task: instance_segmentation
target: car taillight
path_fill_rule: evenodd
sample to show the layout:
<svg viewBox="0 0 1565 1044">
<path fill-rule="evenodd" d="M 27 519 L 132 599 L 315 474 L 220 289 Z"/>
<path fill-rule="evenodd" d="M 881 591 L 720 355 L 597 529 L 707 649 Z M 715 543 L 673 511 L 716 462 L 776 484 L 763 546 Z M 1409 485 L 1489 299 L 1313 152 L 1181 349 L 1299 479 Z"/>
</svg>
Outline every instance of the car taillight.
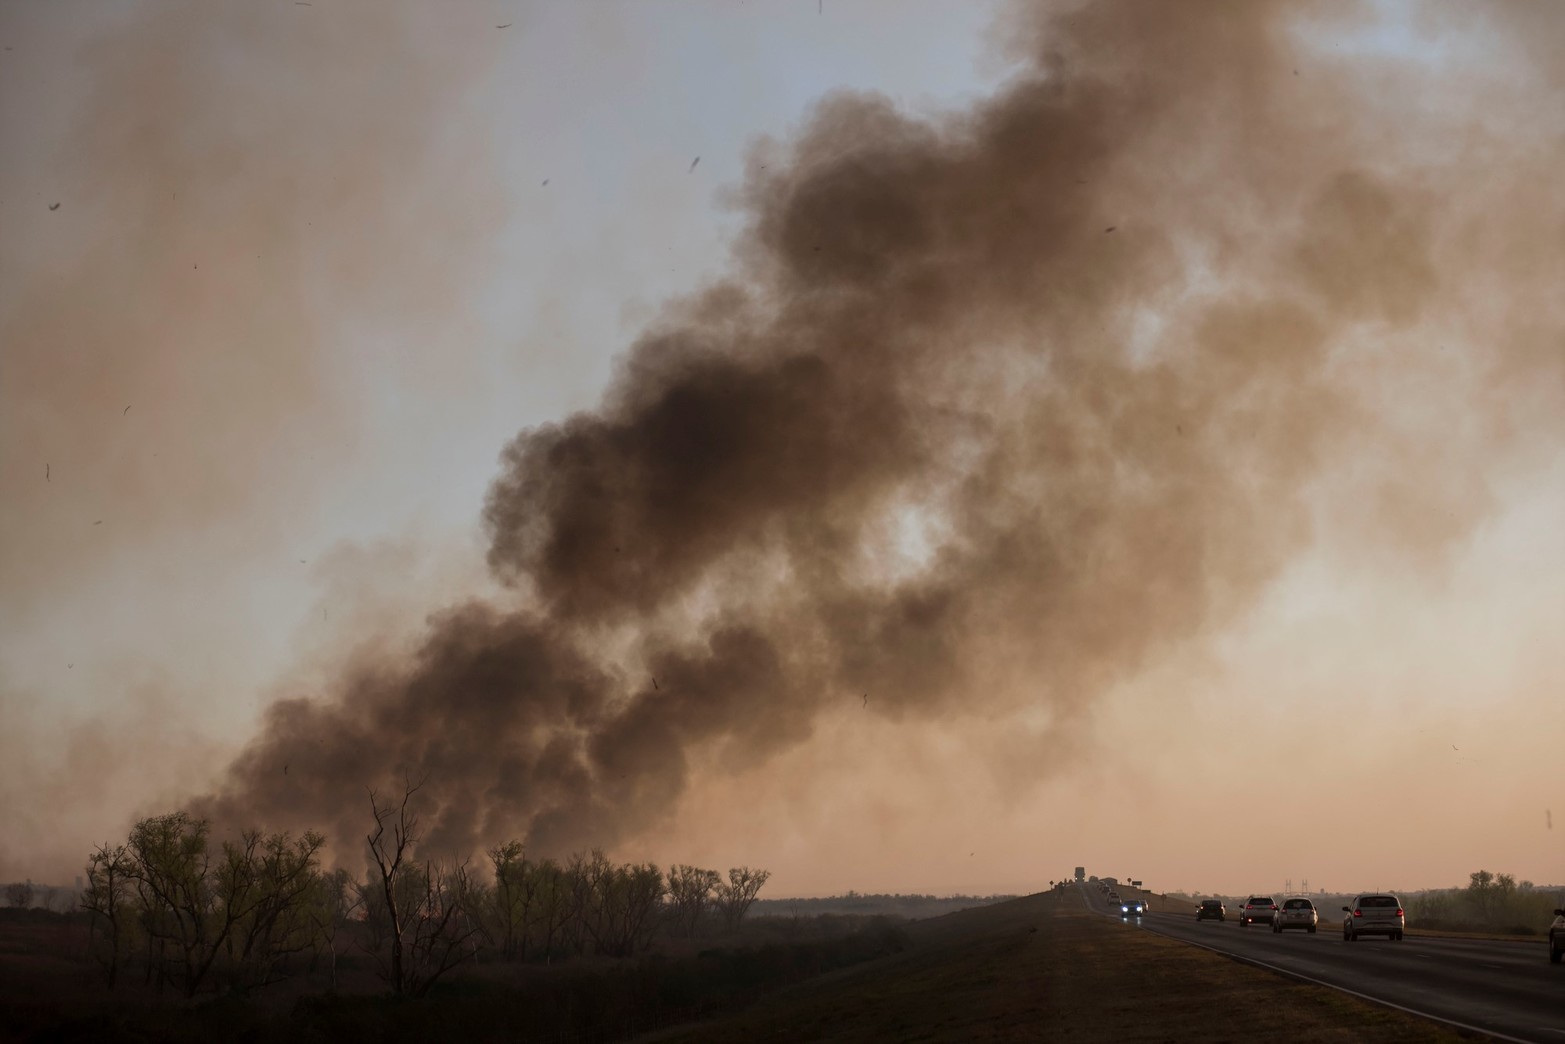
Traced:
<svg viewBox="0 0 1565 1044">
<path fill-rule="evenodd" d="M 1275 912 L 1278 908 L 1276 904 L 1272 904 L 1271 909 Z"/>
<path fill-rule="evenodd" d="M 1361 917 L 1362 913 L 1360 910 L 1356 909 L 1352 912 L 1354 917 Z"/>
<path fill-rule="evenodd" d="M 1403 917 L 1404 913 L 1403 909 L 1398 908 L 1396 912 L 1396 916 Z"/>
</svg>

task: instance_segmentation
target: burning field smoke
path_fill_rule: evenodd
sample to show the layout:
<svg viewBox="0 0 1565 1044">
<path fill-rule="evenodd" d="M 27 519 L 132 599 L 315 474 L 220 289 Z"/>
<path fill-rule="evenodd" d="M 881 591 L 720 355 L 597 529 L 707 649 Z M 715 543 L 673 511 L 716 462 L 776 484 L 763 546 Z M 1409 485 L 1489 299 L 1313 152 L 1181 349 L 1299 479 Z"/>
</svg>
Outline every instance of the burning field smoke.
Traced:
<svg viewBox="0 0 1565 1044">
<path fill-rule="evenodd" d="M 1388 144 L 1388 113 L 1363 100 L 1396 84 L 1306 59 L 1281 5 L 1097 3 L 1022 21 L 1032 65 L 994 98 L 955 116 L 914 119 L 877 96 L 830 96 L 790 144 L 759 143 L 740 197 L 750 218 L 729 279 L 675 305 L 631 347 L 599 407 L 520 434 L 506 448 L 484 512 L 492 572 L 516 592 L 510 605 L 464 604 L 438 613 L 411 660 L 357 658 L 333 693 L 281 701 L 202 809 L 222 819 L 362 834 L 365 787 L 422 777 L 429 843 L 456 852 L 517 835 L 543 854 L 612 843 L 664 815 L 688 786 L 693 752 L 733 766 L 754 764 L 809 738 L 827 709 L 848 705 L 898 721 L 1032 713 L 1069 738 L 1105 688 L 1240 617 L 1309 541 L 1320 500 L 1362 517 L 1361 538 L 1417 557 L 1461 538 L 1487 504 L 1481 470 L 1440 462 L 1511 438 L 1493 403 L 1524 383 L 1534 390 L 1512 418 L 1557 415 L 1561 388 L 1557 314 L 1536 310 L 1527 332 L 1501 322 L 1478 371 L 1438 384 L 1453 400 L 1410 404 L 1397 389 L 1411 376 L 1443 373 L 1424 335 L 1497 277 L 1512 300 L 1543 300 L 1550 270 L 1505 263 L 1496 239 L 1536 237 L 1520 221 L 1480 222 L 1465 166 L 1435 160 L 1417 132 Z M 1480 420 L 1415 447 L 1408 412 L 1450 406 Z"/>
</svg>

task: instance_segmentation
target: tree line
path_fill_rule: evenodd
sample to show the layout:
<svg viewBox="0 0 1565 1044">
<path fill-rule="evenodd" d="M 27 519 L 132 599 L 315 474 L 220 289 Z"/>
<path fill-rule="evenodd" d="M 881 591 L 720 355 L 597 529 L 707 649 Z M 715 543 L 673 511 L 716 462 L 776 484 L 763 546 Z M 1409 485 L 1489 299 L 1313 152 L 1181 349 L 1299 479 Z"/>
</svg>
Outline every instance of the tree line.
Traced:
<svg viewBox="0 0 1565 1044">
<path fill-rule="evenodd" d="M 1481 869 L 1470 874 L 1468 884 L 1462 888 L 1427 891 L 1406 901 L 1408 923 L 1430 928 L 1459 930 L 1480 928 L 1518 934 L 1542 934 L 1553 918 L 1552 910 L 1565 903 L 1565 899 L 1526 880 L 1518 882 L 1512 874 L 1496 873 Z"/>
<path fill-rule="evenodd" d="M 562 861 L 530 858 L 519 840 L 495 846 L 478 872 L 467 861 L 421 858 L 418 817 L 411 804 L 419 786 L 406 785 L 398 799 L 384 802 L 371 791 L 366 878 L 322 866 L 323 835 L 245 831 L 235 840 L 214 841 L 210 823 L 181 811 L 139 820 L 123 844 L 101 844 L 89 857 L 81 905 L 90 918 L 89 950 L 111 989 L 133 974 L 145 985 L 179 990 L 189 997 L 204 989 L 251 990 L 301 971 L 327 969 L 336 988 L 338 957 L 355 951 L 372 957 L 377 973 L 394 995 L 421 995 L 451 970 L 480 956 L 511 961 L 549 961 L 584 955 L 628 957 L 645 951 L 657 934 L 688 938 L 707 931 L 735 932 L 771 873 L 741 866 L 726 873 L 687 865 L 617 864 L 597 849 Z"/>
</svg>

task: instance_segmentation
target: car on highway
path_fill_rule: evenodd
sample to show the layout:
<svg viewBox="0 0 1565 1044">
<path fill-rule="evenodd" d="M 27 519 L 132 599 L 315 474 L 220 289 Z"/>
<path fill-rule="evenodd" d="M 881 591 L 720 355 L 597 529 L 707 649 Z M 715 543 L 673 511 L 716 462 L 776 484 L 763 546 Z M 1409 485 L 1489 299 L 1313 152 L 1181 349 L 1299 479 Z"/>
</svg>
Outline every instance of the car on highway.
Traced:
<svg viewBox="0 0 1565 1044">
<path fill-rule="evenodd" d="M 1550 927 L 1548 935 L 1549 941 L 1549 956 L 1552 963 L 1558 964 L 1565 960 L 1565 909 L 1555 909 L 1555 918 Z"/>
<path fill-rule="evenodd" d="M 1240 911 L 1240 926 L 1247 926 L 1253 923 L 1272 923 L 1278 909 L 1276 902 L 1272 897 L 1251 895 L 1245 902 Z"/>
<path fill-rule="evenodd" d="M 1349 915 L 1344 919 L 1343 932 L 1344 940 L 1350 942 L 1367 935 L 1385 935 L 1394 940 L 1403 940 L 1405 924 L 1405 913 L 1401 902 L 1395 895 L 1382 893 L 1371 893 L 1357 896 L 1352 905 L 1341 908 Z"/>
<path fill-rule="evenodd" d="M 1106 897 L 1111 905 L 1116 905 L 1121 901 L 1121 897 L 1117 891 L 1110 891 Z"/>
<path fill-rule="evenodd" d="M 1137 898 L 1128 898 L 1120 900 L 1120 910 L 1122 917 L 1141 916 L 1147 912 L 1145 900 Z"/>
<path fill-rule="evenodd" d="M 1288 928 L 1300 928 L 1316 934 L 1318 923 L 1318 912 L 1309 898 L 1296 897 L 1285 899 L 1281 907 L 1275 914 L 1272 921 L 1273 933 L 1279 933 Z"/>
<path fill-rule="evenodd" d="M 1226 920 L 1226 908 L 1220 899 L 1203 899 L 1196 909 L 1196 920 L 1216 919 L 1221 922 Z"/>
</svg>

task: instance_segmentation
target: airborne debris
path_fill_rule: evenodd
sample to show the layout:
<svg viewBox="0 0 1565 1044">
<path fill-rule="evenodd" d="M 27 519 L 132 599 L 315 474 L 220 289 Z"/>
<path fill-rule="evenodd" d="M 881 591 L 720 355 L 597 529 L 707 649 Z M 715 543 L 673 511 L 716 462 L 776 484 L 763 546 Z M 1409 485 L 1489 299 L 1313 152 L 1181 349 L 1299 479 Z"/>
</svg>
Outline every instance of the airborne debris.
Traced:
<svg viewBox="0 0 1565 1044">
<path fill-rule="evenodd" d="M 62 205 L 58 202 L 57 202 L 50 205 L 48 209 L 51 211 L 57 210 Z"/>
<path fill-rule="evenodd" d="M 132 407 L 128 404 L 122 411 L 122 416 L 128 413 L 128 410 Z"/>
<path fill-rule="evenodd" d="M 654 686 L 654 690 L 656 691 L 660 690 L 656 679 L 654 675 L 651 679 Z"/>
<path fill-rule="evenodd" d="M 550 179 L 545 178 L 542 182 L 542 186 L 546 186 L 550 183 Z"/>
<path fill-rule="evenodd" d="M 693 171 L 699 163 L 701 158 L 698 154 L 692 162 L 687 172 L 688 173 Z"/>
<path fill-rule="evenodd" d="M 94 526 L 101 525 L 103 520 L 98 520 L 93 523 Z"/>
<path fill-rule="evenodd" d="M 50 478 L 50 466 L 46 461 L 46 482 L 53 482 Z"/>
<path fill-rule="evenodd" d="M 506 24 L 494 26 L 497 29 L 503 29 L 508 28 L 515 23 L 504 23 Z"/>
<path fill-rule="evenodd" d="M 1104 229 L 1105 233 L 1110 233 L 1116 230 L 1117 226 L 1110 226 Z"/>
</svg>

